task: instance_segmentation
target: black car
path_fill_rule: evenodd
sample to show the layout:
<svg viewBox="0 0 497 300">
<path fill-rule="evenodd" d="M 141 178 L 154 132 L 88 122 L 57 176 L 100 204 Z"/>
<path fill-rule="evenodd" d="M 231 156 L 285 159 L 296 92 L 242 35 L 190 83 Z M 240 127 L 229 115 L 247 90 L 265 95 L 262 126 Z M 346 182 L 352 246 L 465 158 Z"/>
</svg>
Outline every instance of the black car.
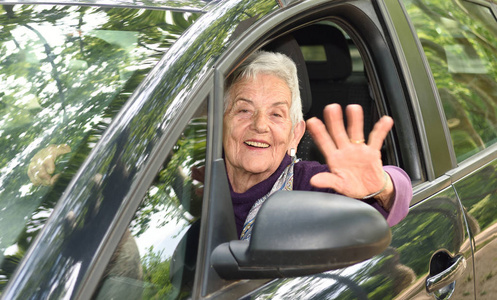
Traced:
<svg viewBox="0 0 497 300">
<path fill-rule="evenodd" d="M 497 3 L 493 0 L 251 0 L 203 1 L 199 0 L 19 1 L 0 0 L 0 245 L 0 296 L 4 299 L 402 299 L 494 299 L 497 295 L 497 63 Z M 259 48 L 291 55 L 298 67 L 305 118 L 320 117 L 326 103 L 361 104 L 365 112 L 366 135 L 381 115 L 391 115 L 396 123 L 381 152 L 384 164 L 400 166 L 409 174 L 415 192 L 408 216 L 389 230 L 382 216 L 365 203 L 341 196 L 296 192 L 278 193 L 267 201 L 256 222 L 251 242 L 238 242 L 222 150 L 222 131 L 224 80 L 239 63 Z M 297 150 L 302 159 L 322 161 L 310 139 Z"/>
</svg>

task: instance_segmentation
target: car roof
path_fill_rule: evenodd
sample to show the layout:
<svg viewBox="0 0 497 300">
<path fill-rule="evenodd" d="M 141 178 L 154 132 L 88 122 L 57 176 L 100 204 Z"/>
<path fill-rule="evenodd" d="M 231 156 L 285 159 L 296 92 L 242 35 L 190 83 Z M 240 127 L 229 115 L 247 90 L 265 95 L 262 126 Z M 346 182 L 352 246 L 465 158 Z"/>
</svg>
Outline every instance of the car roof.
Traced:
<svg viewBox="0 0 497 300">
<path fill-rule="evenodd" d="M 210 4 L 220 1 L 218 0 L 150 0 L 146 1 L 126 0 L 51 0 L 0 0 L 0 4 L 40 4 L 63 5 L 73 5 L 104 6 L 117 7 L 142 8 L 179 11 L 192 12 L 206 12 Z"/>
</svg>

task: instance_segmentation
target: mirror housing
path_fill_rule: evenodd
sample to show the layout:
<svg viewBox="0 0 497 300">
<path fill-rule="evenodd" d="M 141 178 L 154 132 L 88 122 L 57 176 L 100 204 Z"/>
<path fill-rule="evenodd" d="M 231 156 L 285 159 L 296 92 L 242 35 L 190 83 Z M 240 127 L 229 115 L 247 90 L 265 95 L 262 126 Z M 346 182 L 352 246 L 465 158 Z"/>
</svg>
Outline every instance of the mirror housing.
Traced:
<svg viewBox="0 0 497 300">
<path fill-rule="evenodd" d="M 255 279 L 303 276 L 341 268 L 366 260 L 384 251 L 391 242 L 391 230 L 382 214 L 370 205 L 362 201 L 335 194 L 305 191 L 280 191 L 268 198 L 262 206 L 255 221 L 250 242 L 237 240 L 221 244 L 214 249 L 211 256 L 212 265 L 221 278 L 228 279 Z"/>
</svg>

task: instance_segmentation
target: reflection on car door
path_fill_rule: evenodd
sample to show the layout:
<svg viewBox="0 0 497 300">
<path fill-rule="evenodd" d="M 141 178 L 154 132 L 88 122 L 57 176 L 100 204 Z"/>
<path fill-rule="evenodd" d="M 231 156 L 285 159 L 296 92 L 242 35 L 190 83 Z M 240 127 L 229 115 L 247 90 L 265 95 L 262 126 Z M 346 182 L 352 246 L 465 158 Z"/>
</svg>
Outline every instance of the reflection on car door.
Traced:
<svg viewBox="0 0 497 300">
<path fill-rule="evenodd" d="M 344 269 L 324 273 L 312 276 L 278 280 L 274 281 L 252 296 L 256 299 L 287 299 L 291 297 L 297 299 L 403 299 L 422 297 L 430 297 L 425 289 L 425 282 L 430 273 L 430 268 L 429 264 L 432 254 L 442 249 L 454 256 L 461 254 L 466 258 L 467 265 L 463 273 L 458 274 L 457 284 L 447 290 L 455 296 L 469 296 L 473 294 L 472 253 L 467 232 L 462 230 L 465 226 L 464 216 L 453 188 L 449 186 L 439 193 L 412 207 L 407 217 L 400 223 L 392 228 L 393 238 L 391 245 L 385 252 L 369 260 Z"/>
<path fill-rule="evenodd" d="M 423 47 L 440 95 L 459 166 L 449 173 L 464 208 L 474 245 L 476 299 L 494 299 L 497 292 L 495 274 L 497 263 L 497 244 L 495 240 L 497 213 L 497 181 L 495 170 L 497 166 L 496 154 L 497 130 L 497 37 L 497 23 L 494 4 L 486 1 L 457 1 L 455 6 L 452 1 L 425 1 L 416 3 L 409 1 L 403 1 Z"/>
<path fill-rule="evenodd" d="M 497 160 L 481 168 L 477 171 L 469 175 L 458 181 L 455 185 L 458 194 L 464 206 L 474 242 L 475 246 L 475 282 L 477 294 L 477 299 L 494 299 L 497 292 L 497 277 L 494 276 L 497 274 L 497 227 L 496 223 L 497 219 L 497 180 L 496 176 Z"/>
</svg>

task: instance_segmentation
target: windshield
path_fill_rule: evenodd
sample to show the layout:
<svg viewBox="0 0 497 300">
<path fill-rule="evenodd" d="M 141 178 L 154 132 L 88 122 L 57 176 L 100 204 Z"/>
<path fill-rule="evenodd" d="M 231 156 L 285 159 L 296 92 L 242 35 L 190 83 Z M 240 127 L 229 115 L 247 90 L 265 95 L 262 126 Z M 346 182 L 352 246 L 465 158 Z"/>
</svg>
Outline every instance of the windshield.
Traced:
<svg viewBox="0 0 497 300">
<path fill-rule="evenodd" d="M 199 14 L 190 13 L 140 9 L 78 6 L 20 5 L 0 5 L 0 117 L 0 229 L 0 293 L 33 239 L 42 227 L 65 188 L 121 107 L 150 70 L 178 37 L 195 21 Z"/>
</svg>

